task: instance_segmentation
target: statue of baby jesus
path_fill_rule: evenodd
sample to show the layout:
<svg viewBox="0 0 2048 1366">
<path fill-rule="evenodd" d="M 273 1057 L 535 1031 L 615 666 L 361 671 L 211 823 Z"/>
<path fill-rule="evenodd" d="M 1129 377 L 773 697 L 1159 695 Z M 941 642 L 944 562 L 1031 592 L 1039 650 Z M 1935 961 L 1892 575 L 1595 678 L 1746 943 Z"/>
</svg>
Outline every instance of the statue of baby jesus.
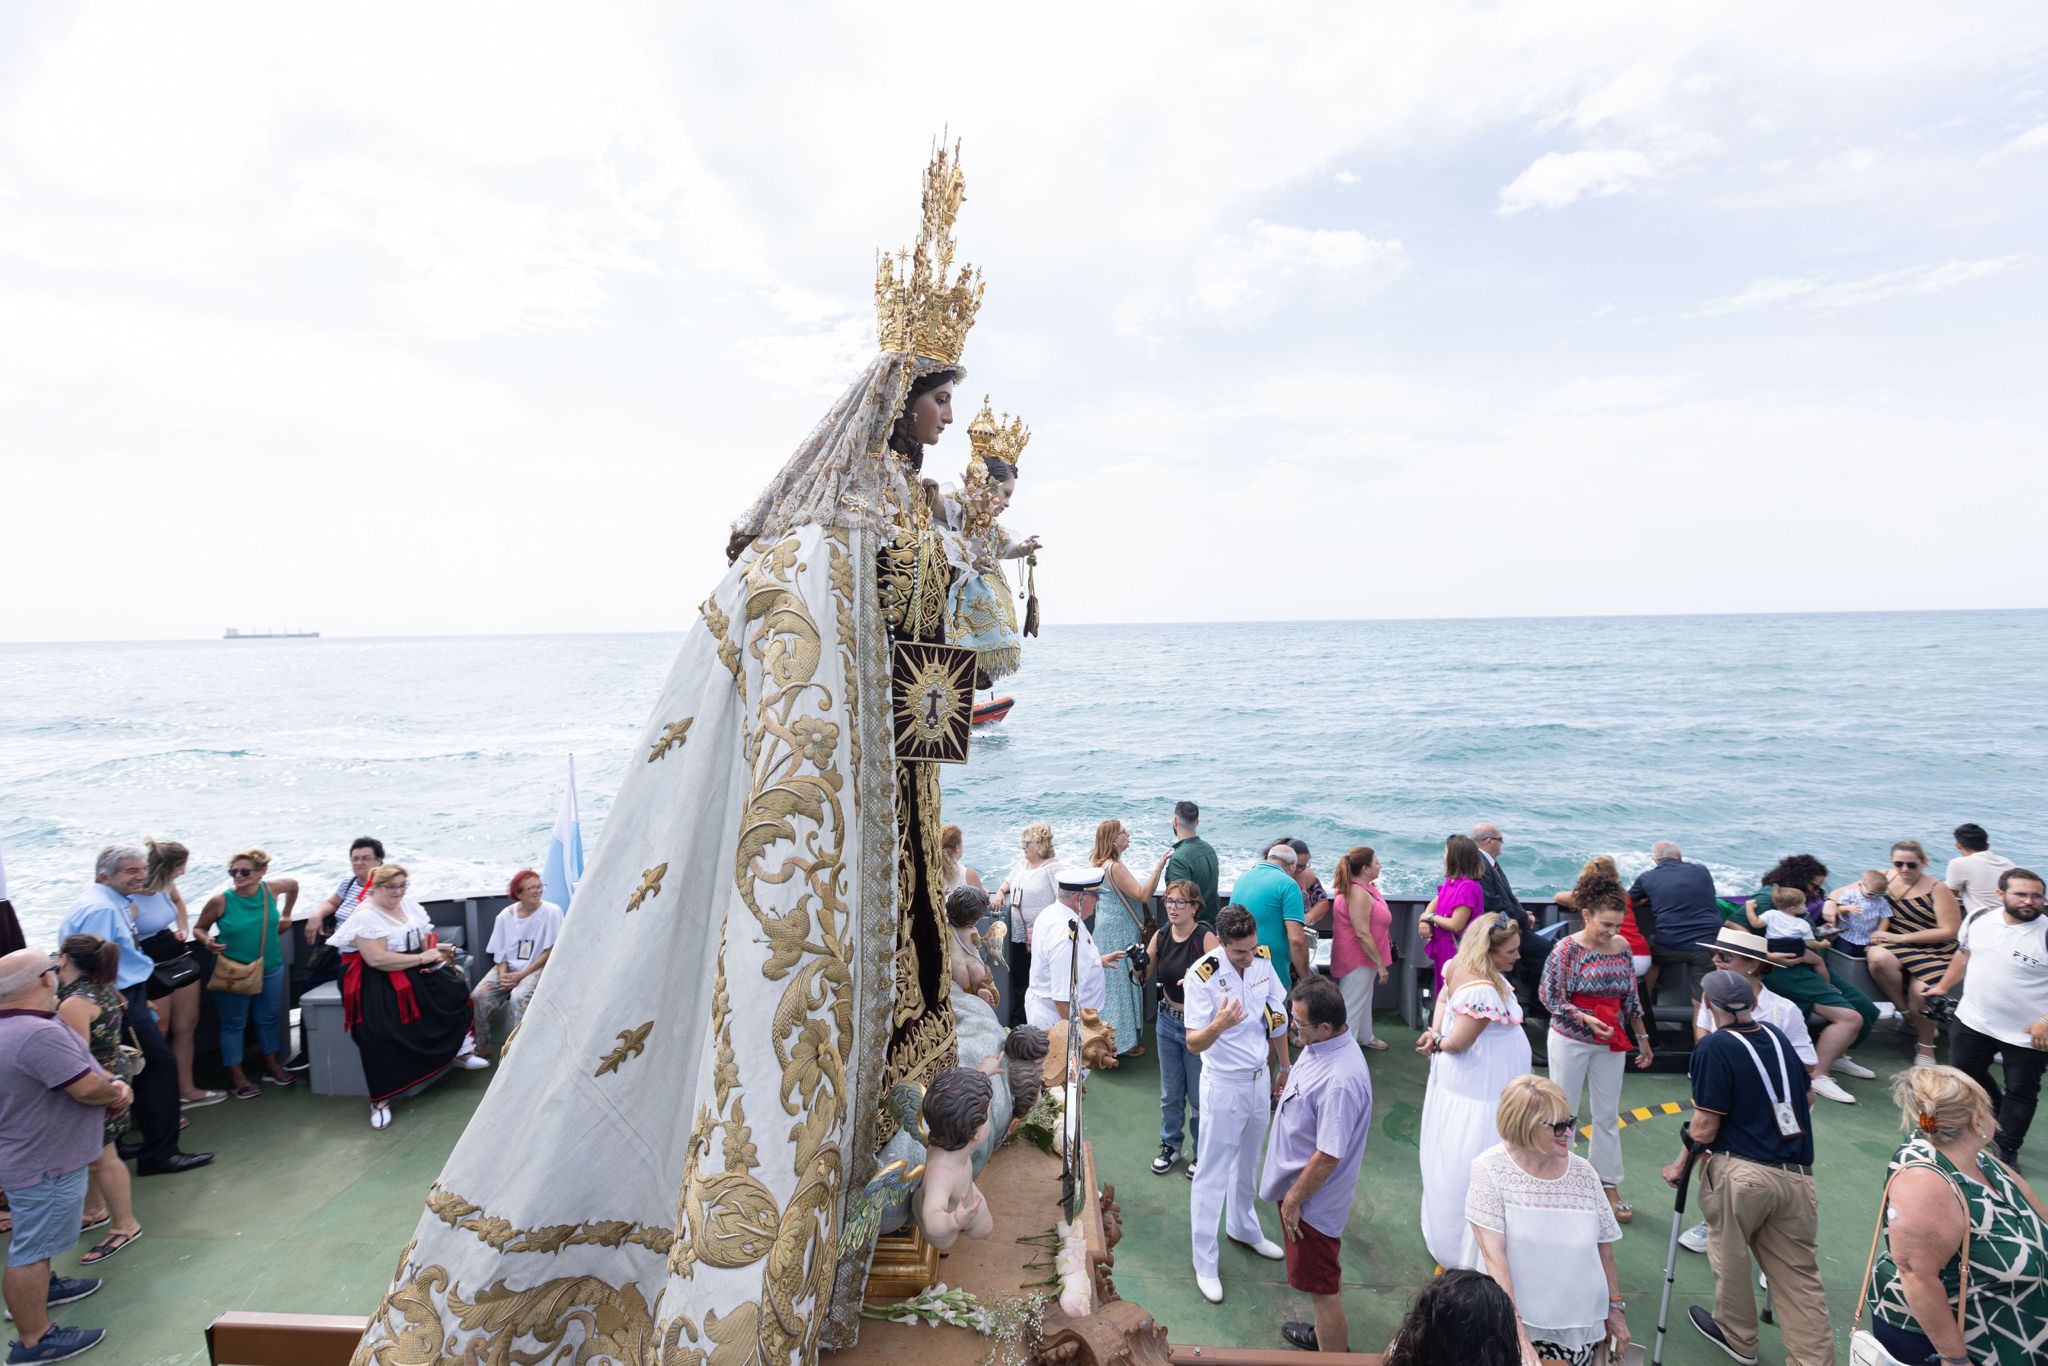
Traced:
<svg viewBox="0 0 2048 1366">
<path fill-rule="evenodd" d="M 917 1222 L 930 1243 L 941 1250 L 949 1248 L 962 1233 L 970 1239 L 986 1239 L 993 1231 L 993 1217 L 974 1180 L 973 1153 L 988 1137 L 993 1095 L 991 1078 L 982 1070 L 953 1067 L 939 1073 L 926 1090 L 923 1109 L 928 1145 Z"/>
</svg>

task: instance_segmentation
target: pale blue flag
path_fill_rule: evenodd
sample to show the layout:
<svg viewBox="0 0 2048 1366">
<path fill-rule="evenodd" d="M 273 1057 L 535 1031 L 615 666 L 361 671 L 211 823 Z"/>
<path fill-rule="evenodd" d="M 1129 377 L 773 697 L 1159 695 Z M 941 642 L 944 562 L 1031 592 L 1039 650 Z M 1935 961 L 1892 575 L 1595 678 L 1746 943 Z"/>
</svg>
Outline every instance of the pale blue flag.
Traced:
<svg viewBox="0 0 2048 1366">
<path fill-rule="evenodd" d="M 543 862 L 542 874 L 544 899 L 566 910 L 570 908 L 575 889 L 583 874 L 584 858 L 577 804 L 573 754 L 569 760 L 568 780 Z"/>
</svg>

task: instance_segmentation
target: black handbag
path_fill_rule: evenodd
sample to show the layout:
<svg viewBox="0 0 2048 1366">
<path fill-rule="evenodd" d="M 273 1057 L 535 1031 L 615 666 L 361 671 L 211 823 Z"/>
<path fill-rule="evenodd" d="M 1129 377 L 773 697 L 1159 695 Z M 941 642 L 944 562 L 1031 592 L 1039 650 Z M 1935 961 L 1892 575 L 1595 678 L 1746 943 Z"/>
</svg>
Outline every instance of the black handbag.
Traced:
<svg viewBox="0 0 2048 1366">
<path fill-rule="evenodd" d="M 148 982 L 147 996 L 152 999 L 162 997 L 199 980 L 202 971 L 185 942 L 178 939 L 171 929 L 166 928 L 140 941 L 138 947 L 156 963 Z"/>
</svg>

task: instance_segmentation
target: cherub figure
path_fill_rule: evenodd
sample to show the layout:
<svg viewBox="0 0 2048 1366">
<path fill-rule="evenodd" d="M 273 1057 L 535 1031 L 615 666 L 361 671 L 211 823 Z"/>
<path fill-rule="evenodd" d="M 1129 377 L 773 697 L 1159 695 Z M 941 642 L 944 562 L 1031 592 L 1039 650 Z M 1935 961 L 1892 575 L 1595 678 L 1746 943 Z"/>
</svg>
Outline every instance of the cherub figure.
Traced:
<svg viewBox="0 0 2048 1366">
<path fill-rule="evenodd" d="M 972 1239 L 986 1239 L 993 1231 L 993 1217 L 974 1180 L 973 1153 L 988 1137 L 993 1095 L 991 1079 L 980 1070 L 954 1067 L 940 1072 L 927 1088 L 922 1109 L 928 1140 L 923 1187 L 918 1210 L 918 1224 L 932 1245 L 945 1251 L 962 1235 Z"/>
</svg>

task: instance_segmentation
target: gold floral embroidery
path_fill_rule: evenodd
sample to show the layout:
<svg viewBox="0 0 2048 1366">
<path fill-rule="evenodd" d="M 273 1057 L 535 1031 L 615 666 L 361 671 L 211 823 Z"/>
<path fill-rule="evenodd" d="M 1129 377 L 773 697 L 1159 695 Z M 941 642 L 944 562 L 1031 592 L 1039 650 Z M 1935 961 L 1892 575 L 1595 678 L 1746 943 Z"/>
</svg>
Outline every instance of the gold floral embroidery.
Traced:
<svg viewBox="0 0 2048 1366">
<path fill-rule="evenodd" d="M 619 1044 L 601 1058 L 593 1076 L 602 1076 L 609 1072 L 617 1072 L 626 1061 L 644 1052 L 654 1021 L 650 1019 L 638 1026 L 617 1032 Z"/>
<path fill-rule="evenodd" d="M 744 696 L 745 688 L 739 647 L 732 642 L 729 635 L 731 624 L 729 617 L 720 609 L 714 599 L 707 599 L 701 610 L 707 626 L 718 640 L 717 655 L 733 678 L 736 687 Z"/>
<path fill-rule="evenodd" d="M 694 718 L 686 717 L 668 725 L 653 745 L 647 761 L 651 763 L 664 757 L 670 749 L 681 747 L 684 743 Z"/>
<path fill-rule="evenodd" d="M 646 900 L 659 894 L 669 865 L 665 862 L 643 872 L 642 882 L 630 898 L 625 909 L 628 914 L 639 908 Z"/>
<path fill-rule="evenodd" d="M 450 1227 L 474 1234 L 478 1239 L 502 1254 L 557 1253 L 565 1247 L 589 1245 L 608 1247 L 636 1244 L 666 1254 L 675 1238 L 669 1229 L 619 1220 L 541 1226 L 523 1231 L 437 1185 L 427 1199 L 427 1210 Z M 411 1245 L 400 1263 L 402 1269 L 411 1252 Z"/>
</svg>

